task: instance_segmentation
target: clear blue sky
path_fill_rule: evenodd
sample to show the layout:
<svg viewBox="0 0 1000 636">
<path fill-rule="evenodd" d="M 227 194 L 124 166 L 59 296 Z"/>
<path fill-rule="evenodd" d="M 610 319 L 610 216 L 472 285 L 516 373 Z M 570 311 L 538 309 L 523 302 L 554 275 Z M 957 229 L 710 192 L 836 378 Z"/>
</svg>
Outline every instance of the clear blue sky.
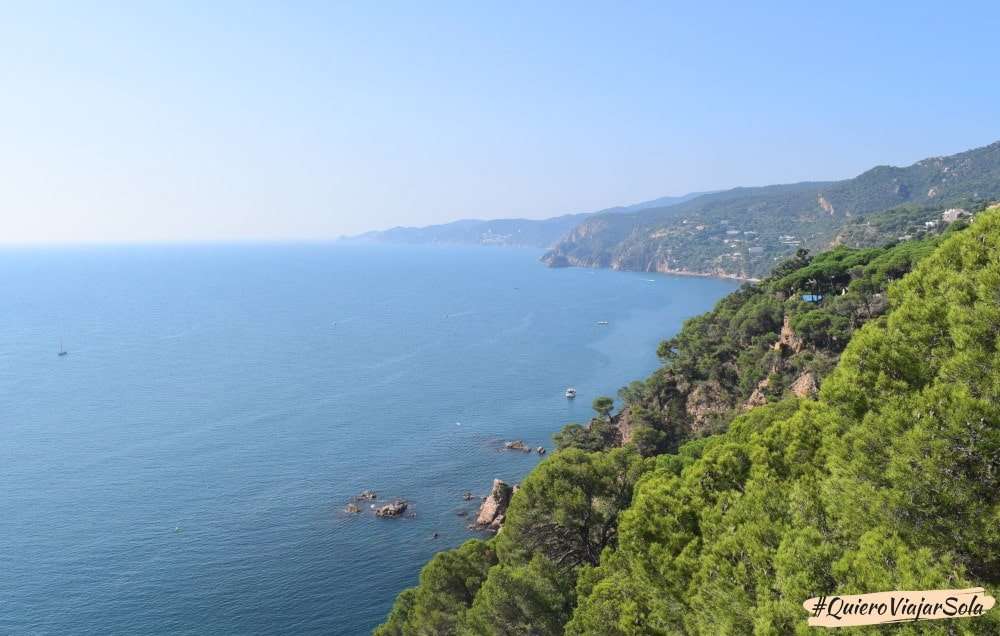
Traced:
<svg viewBox="0 0 1000 636">
<path fill-rule="evenodd" d="M 181 2 L 95 3 L 4 3 L 0 15 L 0 242 L 323 238 L 401 224 L 420 225 L 466 217 L 546 217 L 699 190 L 851 176 L 876 164 L 903 164 L 1000 140 L 1000 3 L 887 2 L 758 4 L 754 7 L 709 3 L 431 3 Z"/>
</svg>

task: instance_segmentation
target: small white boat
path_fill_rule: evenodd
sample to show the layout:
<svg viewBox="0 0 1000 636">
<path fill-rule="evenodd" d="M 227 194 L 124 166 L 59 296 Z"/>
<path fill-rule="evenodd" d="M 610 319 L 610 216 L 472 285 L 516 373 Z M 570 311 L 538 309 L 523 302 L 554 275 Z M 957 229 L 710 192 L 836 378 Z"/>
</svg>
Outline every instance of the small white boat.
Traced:
<svg viewBox="0 0 1000 636">
<path fill-rule="evenodd" d="M 565 397 L 568 399 L 572 399 L 576 397 L 576 393 L 577 393 L 575 388 L 570 387 L 566 389 L 565 393 Z"/>
<path fill-rule="evenodd" d="M 596 324 L 602 326 L 609 325 L 609 321 L 605 320 L 601 320 L 596 322 Z"/>
</svg>

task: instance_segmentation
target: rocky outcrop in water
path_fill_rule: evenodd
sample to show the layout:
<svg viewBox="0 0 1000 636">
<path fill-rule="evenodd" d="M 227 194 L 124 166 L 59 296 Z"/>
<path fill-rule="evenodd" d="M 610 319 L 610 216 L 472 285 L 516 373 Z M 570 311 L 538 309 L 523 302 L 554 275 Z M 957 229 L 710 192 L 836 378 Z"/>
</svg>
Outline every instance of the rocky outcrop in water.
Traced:
<svg viewBox="0 0 1000 636">
<path fill-rule="evenodd" d="M 504 444 L 504 450 L 517 450 L 525 452 L 531 452 L 531 448 L 525 444 L 523 440 L 516 440 L 512 441 L 509 441 Z"/>
<path fill-rule="evenodd" d="M 499 531 L 503 523 L 508 506 L 516 488 L 499 479 L 494 479 L 490 494 L 484 498 L 474 522 L 470 527 L 470 529 Z"/>
<path fill-rule="evenodd" d="M 402 516 L 406 511 L 408 507 L 408 503 L 404 500 L 396 500 L 376 509 L 375 513 L 377 517 L 390 518 Z"/>
</svg>

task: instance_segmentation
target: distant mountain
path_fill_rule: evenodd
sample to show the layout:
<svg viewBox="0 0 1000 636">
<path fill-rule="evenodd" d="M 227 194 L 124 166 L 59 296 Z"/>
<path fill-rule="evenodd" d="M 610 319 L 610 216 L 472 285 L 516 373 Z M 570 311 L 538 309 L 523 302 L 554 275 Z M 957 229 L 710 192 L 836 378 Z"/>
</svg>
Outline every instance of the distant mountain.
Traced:
<svg viewBox="0 0 1000 636">
<path fill-rule="evenodd" d="M 652 206 L 615 214 L 595 214 L 584 219 L 542 258 L 550 266 L 609 267 L 613 269 L 688 273 L 758 278 L 769 272 L 773 265 L 803 247 L 816 250 L 839 244 L 873 244 L 918 235 L 949 206 L 983 207 L 986 202 L 1000 198 L 1000 141 L 991 145 L 947 157 L 929 158 L 904 168 L 880 165 L 852 179 L 830 182 L 814 182 L 735 189 L 707 194 L 668 206 Z"/>
<path fill-rule="evenodd" d="M 617 214 L 634 212 L 653 207 L 661 208 L 682 203 L 702 195 L 704 193 L 691 193 L 686 195 L 675 197 L 668 196 L 632 205 L 612 208 L 590 213 L 569 214 L 542 220 L 517 219 L 479 220 L 461 220 L 444 224 L 421 227 L 397 227 L 382 231 L 374 231 L 342 239 L 349 241 L 407 244 L 473 244 L 547 248 L 553 245 L 588 217 L 598 214 Z"/>
</svg>

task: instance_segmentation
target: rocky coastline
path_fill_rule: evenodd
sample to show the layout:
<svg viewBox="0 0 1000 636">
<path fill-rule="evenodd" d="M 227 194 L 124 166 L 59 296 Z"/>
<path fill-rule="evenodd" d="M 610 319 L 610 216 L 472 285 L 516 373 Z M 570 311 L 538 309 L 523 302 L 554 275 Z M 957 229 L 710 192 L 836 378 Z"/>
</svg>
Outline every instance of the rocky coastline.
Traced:
<svg viewBox="0 0 1000 636">
<path fill-rule="evenodd" d="M 653 273 L 667 275 L 719 279 L 754 283 L 761 282 L 761 278 L 748 276 L 719 269 L 709 272 L 692 270 L 658 265 L 654 268 L 637 269 L 626 267 L 617 262 L 608 263 L 586 260 L 564 255 L 553 250 L 542 256 L 540 260 L 551 268 L 562 268 L 575 267 L 591 269 L 610 269 L 614 271 L 629 271 L 641 273 Z"/>
</svg>

